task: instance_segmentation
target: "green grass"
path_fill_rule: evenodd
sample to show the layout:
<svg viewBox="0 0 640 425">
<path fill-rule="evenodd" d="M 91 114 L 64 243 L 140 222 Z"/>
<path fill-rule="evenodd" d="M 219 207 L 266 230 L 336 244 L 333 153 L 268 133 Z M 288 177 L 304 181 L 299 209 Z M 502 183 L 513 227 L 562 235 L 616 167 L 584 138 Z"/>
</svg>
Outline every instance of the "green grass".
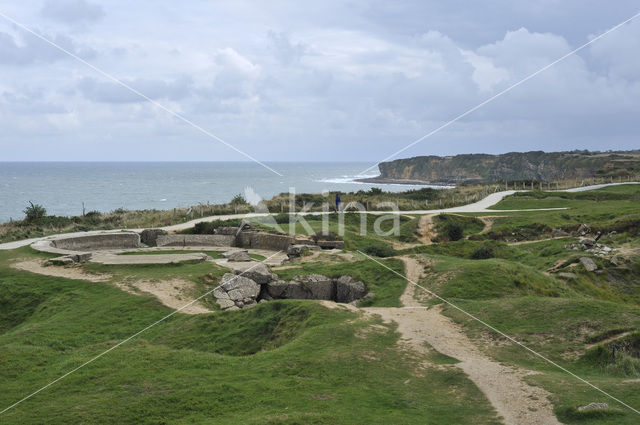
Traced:
<svg viewBox="0 0 640 425">
<path fill-rule="evenodd" d="M 349 275 L 366 283 L 368 291 L 375 293 L 375 298 L 368 302 L 366 306 L 395 307 L 400 307 L 399 298 L 407 284 L 404 279 L 386 268 L 370 260 L 335 264 L 315 263 L 304 263 L 298 267 L 275 271 L 280 279 L 289 280 L 298 275 L 321 274 L 330 277 L 339 277 L 343 275 Z M 399 273 L 404 275 L 404 268 L 402 262 L 396 259 L 380 260 L 383 264 Z"/>
<path fill-rule="evenodd" d="M 638 307 L 619 303 L 578 298 L 544 298 L 528 296 L 515 298 L 500 298 L 489 300 L 457 301 L 458 306 L 588 381 L 633 406 L 640 405 L 640 394 L 637 390 L 637 384 L 622 382 L 632 376 L 622 376 L 618 370 L 607 368 L 594 361 L 587 361 L 579 354 L 586 348 L 586 341 L 592 336 L 619 327 L 621 322 L 636 329 L 640 328 L 640 311 Z M 543 387 L 554 394 L 553 400 L 559 419 L 565 423 L 608 424 L 632 424 L 637 422 L 636 414 L 582 383 L 559 369 L 520 347 L 510 343 L 500 336 L 495 334 L 494 339 L 504 344 L 485 346 L 491 356 L 502 362 L 541 372 L 541 374 L 528 377 L 526 381 Z M 479 337 L 487 331 L 484 326 L 450 307 L 445 307 L 445 313 L 464 325 L 467 332 L 473 337 Z M 615 410 L 600 416 L 578 414 L 576 408 L 595 401 L 609 403 Z"/>
<path fill-rule="evenodd" d="M 481 231 L 484 227 L 484 223 L 475 217 L 455 214 L 446 214 L 442 213 L 433 217 L 433 224 L 439 239 L 446 240 L 446 231 L 449 226 L 459 226 L 462 230 L 462 236 L 464 237 L 472 235 Z"/>
<path fill-rule="evenodd" d="M 374 332 L 362 332 L 374 319 L 355 320 L 356 314 L 340 310 L 330 310 L 310 301 L 291 301 L 264 303 L 251 310 L 192 316 L 177 314 L 60 381 L 2 415 L 3 424 L 59 423 L 152 424 L 208 423 L 213 424 L 352 424 L 423 423 L 428 424 L 499 423 L 484 396 L 460 371 L 454 369 L 420 368 L 420 374 L 413 373 L 426 359 L 406 355 L 396 348 L 398 335 L 390 324 Z M 26 249 L 13 252 L 0 252 L 0 293 L 3 299 L 0 338 L 0 406 L 7 406 L 171 312 L 151 297 L 131 295 L 107 284 L 38 276 L 6 267 L 15 257 L 37 256 Z M 194 271 L 189 265 L 176 268 Z"/>
</svg>

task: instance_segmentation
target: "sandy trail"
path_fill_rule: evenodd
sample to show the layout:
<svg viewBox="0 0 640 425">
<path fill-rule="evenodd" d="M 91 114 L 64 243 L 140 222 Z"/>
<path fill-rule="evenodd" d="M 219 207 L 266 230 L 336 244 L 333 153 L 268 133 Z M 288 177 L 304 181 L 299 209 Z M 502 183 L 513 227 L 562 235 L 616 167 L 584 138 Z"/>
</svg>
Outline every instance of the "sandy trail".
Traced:
<svg viewBox="0 0 640 425">
<path fill-rule="evenodd" d="M 364 308 L 367 312 L 381 316 L 386 321 L 395 321 L 398 325 L 398 331 L 402 336 L 402 343 L 417 352 L 427 354 L 429 350 L 425 343 L 441 353 L 460 360 L 456 366 L 462 369 L 484 394 L 507 425 L 550 425 L 561 424 L 554 415 L 552 405 L 548 400 L 549 393 L 542 388 L 529 386 L 523 378 L 531 372 L 502 365 L 492 360 L 479 351 L 458 325 L 442 314 L 440 306 L 433 308 Z M 422 276 L 423 266 L 414 259 L 404 257 L 407 279 L 417 283 Z M 409 283 L 400 300 L 407 307 L 414 307 L 419 305 L 415 300 L 414 294 L 415 286 Z"/>
<path fill-rule="evenodd" d="M 422 243 L 427 245 L 432 244 L 432 238 L 436 236 L 433 227 L 433 217 L 437 214 L 428 214 L 420 217 L 418 225 L 418 233 L 420 234 L 419 241 Z"/>
<path fill-rule="evenodd" d="M 12 264 L 12 267 L 21 270 L 43 275 L 66 278 L 70 279 L 85 280 L 93 282 L 105 282 L 111 279 L 111 275 L 105 274 L 93 274 L 85 272 L 81 267 L 76 267 L 44 266 L 44 260 L 30 260 Z"/>
<path fill-rule="evenodd" d="M 180 279 L 174 279 L 162 281 L 153 281 L 143 280 L 133 282 L 129 285 L 140 291 L 153 295 L 164 305 L 172 309 L 178 309 L 184 306 L 196 298 L 189 294 L 195 286 L 193 283 Z M 203 314 L 213 312 L 198 301 L 196 301 L 180 311 L 181 313 L 190 314 Z"/>
</svg>

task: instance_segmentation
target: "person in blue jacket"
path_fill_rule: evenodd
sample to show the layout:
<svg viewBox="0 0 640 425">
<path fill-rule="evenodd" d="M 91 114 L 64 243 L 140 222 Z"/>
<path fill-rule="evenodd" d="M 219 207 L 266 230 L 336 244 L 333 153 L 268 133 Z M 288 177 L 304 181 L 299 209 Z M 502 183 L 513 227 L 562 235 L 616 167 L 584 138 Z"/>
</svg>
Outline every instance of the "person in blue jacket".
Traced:
<svg viewBox="0 0 640 425">
<path fill-rule="evenodd" d="M 336 192 L 335 203 L 336 212 L 339 212 L 340 210 L 341 199 L 339 194 L 337 193 Z"/>
</svg>

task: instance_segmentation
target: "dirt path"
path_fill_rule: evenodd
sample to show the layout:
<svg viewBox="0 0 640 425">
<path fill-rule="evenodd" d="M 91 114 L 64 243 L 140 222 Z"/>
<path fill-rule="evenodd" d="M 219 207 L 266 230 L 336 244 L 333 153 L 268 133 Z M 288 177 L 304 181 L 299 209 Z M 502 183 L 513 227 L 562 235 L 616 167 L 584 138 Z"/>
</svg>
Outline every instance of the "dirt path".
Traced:
<svg viewBox="0 0 640 425">
<path fill-rule="evenodd" d="M 496 218 L 502 218 L 507 216 L 478 216 L 477 218 L 483 222 L 484 226 L 484 228 L 477 234 L 479 235 L 488 233 L 492 228 Z"/>
<path fill-rule="evenodd" d="M 426 354 L 429 350 L 425 343 L 441 353 L 455 358 L 461 361 L 456 366 L 462 369 L 484 394 L 507 425 L 553 425 L 560 424 L 553 413 L 553 408 L 547 397 L 551 394 L 539 387 L 533 387 L 524 382 L 523 378 L 531 372 L 506 366 L 492 360 L 483 354 L 457 325 L 441 313 L 441 307 L 432 308 L 365 308 L 367 312 L 379 315 L 386 321 L 393 321 L 397 323 L 403 344 L 418 352 Z M 404 257 L 407 278 L 415 283 L 422 277 L 423 266 L 415 260 Z M 401 297 L 402 303 L 407 307 L 414 307 L 420 305 L 415 301 L 414 292 L 415 286 L 409 283 L 407 288 Z"/>
<path fill-rule="evenodd" d="M 93 282 L 105 282 L 111 279 L 111 275 L 105 274 L 93 274 L 85 272 L 81 267 L 76 267 L 44 266 L 44 260 L 30 260 L 12 264 L 12 267 L 21 270 L 43 275 L 72 279 L 85 280 Z"/>
<path fill-rule="evenodd" d="M 433 227 L 433 218 L 436 214 L 427 214 L 429 215 L 424 215 L 420 217 L 418 225 L 418 232 L 420 235 L 419 239 L 421 243 L 428 245 L 432 243 L 431 239 L 436 236 Z"/>
</svg>

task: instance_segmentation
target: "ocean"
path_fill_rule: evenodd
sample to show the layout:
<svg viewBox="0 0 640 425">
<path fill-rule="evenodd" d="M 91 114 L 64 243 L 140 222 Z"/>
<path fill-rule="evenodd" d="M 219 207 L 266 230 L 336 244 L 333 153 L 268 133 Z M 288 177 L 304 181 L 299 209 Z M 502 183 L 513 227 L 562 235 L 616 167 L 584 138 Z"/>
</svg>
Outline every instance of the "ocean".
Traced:
<svg viewBox="0 0 640 425">
<path fill-rule="evenodd" d="M 347 163 L 279 162 L 266 164 L 281 173 L 282 178 L 257 164 L 249 162 L 0 162 L 0 222 L 24 218 L 23 211 L 29 201 L 43 205 L 49 215 L 81 215 L 83 201 L 86 211 L 108 212 L 118 208 L 131 209 L 168 209 L 200 204 L 224 203 L 249 188 L 263 199 L 268 199 L 281 192 L 288 192 L 294 186 L 296 193 L 318 193 L 337 190 L 347 192 L 378 187 L 386 191 L 402 191 L 419 187 L 414 185 L 374 184 L 354 182 L 357 178 L 374 177 L 377 173 L 366 175 L 358 174 L 372 164 L 355 162 Z"/>
</svg>

